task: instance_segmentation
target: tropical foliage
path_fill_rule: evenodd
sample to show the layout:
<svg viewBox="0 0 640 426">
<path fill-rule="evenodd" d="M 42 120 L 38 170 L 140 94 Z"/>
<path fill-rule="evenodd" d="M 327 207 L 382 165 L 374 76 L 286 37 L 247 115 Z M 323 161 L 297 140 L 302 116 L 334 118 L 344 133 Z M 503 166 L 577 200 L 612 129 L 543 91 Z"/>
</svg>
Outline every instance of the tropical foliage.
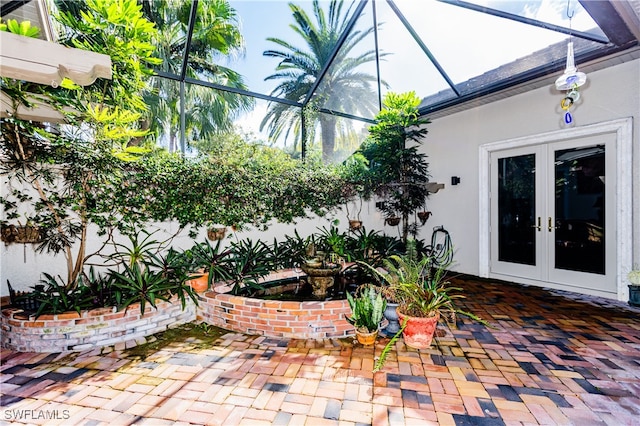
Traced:
<svg viewBox="0 0 640 426">
<path fill-rule="evenodd" d="M 10 188 L 0 200 L 4 206 L 6 219 L 17 219 L 22 215 L 26 221 L 37 225 L 43 237 L 39 249 L 64 254 L 67 266 L 65 285 L 72 288 L 76 286 L 87 257 L 86 239 L 89 223 L 96 223 L 104 230 L 124 225 L 121 220 L 127 206 L 115 204 L 112 196 L 126 179 L 127 161 L 146 151 L 139 141 L 146 135 L 138 127 L 138 121 L 146 107 L 141 94 L 151 73 L 149 66 L 157 63 L 150 42 L 155 33 L 153 27 L 142 16 L 135 0 L 89 0 L 82 21 L 63 11 L 57 18 L 65 30 L 61 42 L 77 48 L 110 54 L 114 71 L 113 81 L 100 80 L 91 86 L 83 88 L 66 79 L 56 88 L 7 79 L 3 80 L 3 91 L 11 98 L 14 109 L 34 98 L 59 110 L 66 120 L 66 125 L 52 127 L 11 117 L 2 119 L 2 135 L 1 139 L 2 173 Z"/>
<path fill-rule="evenodd" d="M 127 184 L 114 193 L 120 203 L 128 205 L 128 215 L 137 215 L 141 219 L 148 216 L 157 221 L 176 220 L 183 227 L 191 226 L 197 228 L 215 223 L 240 229 L 247 225 L 265 229 L 272 220 L 289 223 L 313 213 L 323 215 L 343 202 L 341 191 L 342 181 L 338 172 L 333 168 L 317 164 L 305 164 L 291 158 L 280 150 L 259 145 L 240 144 L 215 156 L 191 158 L 165 153 L 159 153 L 129 166 L 132 171 L 128 176 Z"/>
<path fill-rule="evenodd" d="M 238 15 L 227 0 L 210 0 L 197 3 L 171 0 L 142 1 L 144 14 L 157 27 L 156 55 L 163 60 L 162 71 L 173 75 L 177 79 L 157 78 L 151 80 L 153 90 L 144 98 L 149 106 L 148 125 L 160 137 L 166 139 L 169 151 L 175 151 L 178 147 L 178 139 L 181 126 L 181 110 L 184 115 L 185 142 L 191 147 L 201 141 L 210 141 L 225 133 L 233 131 L 232 122 L 240 112 L 250 110 L 254 103 L 252 98 L 227 91 L 218 90 L 193 84 L 184 84 L 184 76 L 238 89 L 246 89 L 243 77 L 235 71 L 223 65 L 227 57 L 243 55 L 244 41 L 239 29 Z M 188 28 L 193 4 L 197 4 L 197 18 L 194 23 L 194 30 L 190 35 Z M 189 46 L 189 62 L 185 70 L 181 69 L 184 51 Z"/>
<path fill-rule="evenodd" d="M 406 253 L 402 255 L 393 255 L 383 260 L 381 271 L 364 262 L 359 263 L 376 275 L 381 280 L 389 286 L 389 291 L 395 301 L 399 304 L 398 309 L 407 316 L 420 317 L 431 317 L 439 314 L 444 318 L 451 322 L 455 321 L 456 314 L 467 316 L 479 322 L 486 323 L 474 314 L 460 309 L 456 305 L 456 301 L 464 298 L 460 288 L 452 286 L 450 281 L 446 279 L 447 268 L 451 266 L 450 264 L 441 264 L 435 265 L 433 259 L 428 256 L 420 256 L 416 248 L 416 240 L 410 239 L 407 243 Z"/>
<path fill-rule="evenodd" d="M 64 254 L 67 264 L 66 287 L 73 288 L 77 286 L 87 260 L 101 251 L 117 231 L 128 236 L 150 221 L 177 220 L 182 228 L 194 229 L 214 223 L 241 228 L 247 225 L 265 227 L 273 220 L 288 223 L 312 213 L 323 214 L 343 203 L 342 178 L 336 168 L 314 163 L 302 164 L 279 150 L 233 138 L 229 143 L 209 145 L 210 155 L 190 159 L 145 145 L 146 131 L 139 129 L 146 106 L 142 95 L 151 71 L 149 66 L 157 64 L 149 40 L 157 34 L 152 24 L 143 18 L 140 8 L 135 0 L 92 0 L 81 4 L 83 11 L 63 11 L 58 19 L 65 25 L 65 42 L 76 47 L 110 53 L 113 64 L 113 81 L 99 81 L 92 86 L 81 88 L 66 80 L 59 89 L 12 80 L 3 81 L 3 91 L 11 97 L 15 108 L 28 102 L 29 96 L 37 96 L 62 112 L 67 120 L 66 125 L 51 127 L 11 117 L 2 119 L 2 174 L 9 187 L 0 200 L 4 207 L 3 225 L 14 219 L 35 225 L 43 236 L 39 250 Z M 87 235 L 92 224 L 104 238 L 103 246 L 91 253 L 87 253 Z"/>
<path fill-rule="evenodd" d="M 165 255 L 160 254 L 166 247 L 146 232 L 130 235 L 129 244 L 117 244 L 114 253 L 108 256 L 109 269 L 102 275 L 92 267 L 88 274 L 81 275 L 75 286 L 68 286 L 61 278 L 44 273 L 44 279 L 34 288 L 32 293 L 20 296 L 34 299 L 36 303 L 36 316 L 43 314 L 53 314 L 71 311 L 79 312 L 95 308 L 115 306 L 120 310 L 125 310 L 137 303 L 143 315 L 147 304 L 155 308 L 158 300 L 171 301 L 175 296 L 185 308 L 188 298 L 197 305 L 198 301 L 192 288 L 186 283 L 191 265 L 184 254 L 171 249 L 167 250 Z"/>
<path fill-rule="evenodd" d="M 425 205 L 428 194 L 427 184 L 429 180 L 429 174 L 426 154 L 418 150 L 427 132 L 426 125 L 429 121 L 420 117 L 418 110 L 420 99 L 414 92 L 400 93 L 388 92 L 383 99 L 384 108 L 376 115 L 376 124 L 369 128 L 370 135 L 356 154 L 364 156 L 368 162 L 369 167 L 363 182 L 365 195 L 374 192 L 384 199 L 381 209 L 387 217 L 399 215 L 402 219 L 402 231 L 403 241 L 407 241 L 408 235 L 417 233 L 415 224 L 410 228 L 409 217 Z"/>
<path fill-rule="evenodd" d="M 233 294 L 252 295 L 263 288 L 259 279 L 270 272 L 283 268 L 300 267 L 307 245 L 314 240 L 322 243 L 326 234 L 320 231 L 303 238 L 295 231 L 293 235 L 285 235 L 282 241 L 274 240 L 271 245 L 259 240 L 244 239 L 225 245 L 220 239 L 213 244 L 207 240 L 197 243 L 184 251 L 168 247 L 168 241 L 158 241 L 151 232 L 141 231 L 130 234 L 127 243 L 111 243 L 112 253 L 103 255 L 102 267 L 91 267 L 87 274 L 80 275 L 74 286 L 69 286 L 62 278 L 43 273 L 45 279 L 33 287 L 33 291 L 23 296 L 35 299 L 37 315 L 89 309 L 108 306 L 117 306 L 121 310 L 139 302 L 142 311 L 148 303 L 154 307 L 157 301 L 177 298 L 184 306 L 189 298 L 197 304 L 196 297 L 188 283 L 191 278 L 207 273 L 210 287 L 213 282 L 223 282 L 229 285 Z M 398 241 L 378 235 L 375 231 L 367 232 L 363 230 L 361 235 L 339 234 L 347 248 L 361 254 L 363 261 L 370 265 L 377 265 L 383 250 L 387 247 L 397 247 Z M 371 308 L 377 312 L 382 303 L 373 296 Z M 368 315 L 369 306 L 358 309 L 359 314 Z M 355 295 L 356 300 L 363 296 L 365 289 Z M 370 297 L 371 290 L 365 290 Z"/>
<path fill-rule="evenodd" d="M 0 21 L 0 31 L 5 31 L 29 37 L 38 37 L 40 30 L 39 28 L 32 26 L 30 21 L 25 21 L 19 22 L 14 19 L 9 19 L 5 22 Z"/>
<path fill-rule="evenodd" d="M 376 77 L 362 71 L 362 65 L 376 61 L 375 50 L 356 52 L 355 48 L 360 42 L 373 34 L 374 26 L 361 30 L 353 29 L 336 55 L 332 66 L 321 76 L 324 67 L 328 63 L 341 35 L 347 30 L 355 2 L 348 6 L 341 0 L 331 0 L 326 12 L 317 0 L 312 3 L 313 16 L 309 15 L 301 5 L 289 3 L 294 22 L 290 27 L 301 39 L 301 44 L 273 37 L 267 39 L 278 46 L 263 52 L 264 56 L 275 58 L 279 60 L 275 73 L 266 78 L 279 82 L 270 95 L 285 98 L 307 107 L 303 113 L 300 108 L 281 103 L 272 103 L 261 124 L 261 129 L 267 126 L 270 138 L 289 137 L 291 133 L 297 137 L 301 135 L 304 114 L 308 116 L 306 122 L 307 139 L 312 140 L 318 126 L 322 143 L 322 156 L 325 163 L 333 158 L 337 135 L 346 137 L 353 131 L 348 121 L 320 111 L 324 109 L 354 114 L 359 112 L 367 116 L 373 116 L 379 107 L 373 84 L 377 83 Z M 319 84 L 316 94 L 310 92 Z"/>
<path fill-rule="evenodd" d="M 358 287 L 354 295 L 347 293 L 347 298 L 352 314 L 346 318 L 349 323 L 353 325 L 358 331 L 365 332 L 374 332 L 378 330 L 383 317 L 383 313 L 386 307 L 386 301 L 383 297 L 379 287 L 371 284 L 366 284 Z"/>
</svg>

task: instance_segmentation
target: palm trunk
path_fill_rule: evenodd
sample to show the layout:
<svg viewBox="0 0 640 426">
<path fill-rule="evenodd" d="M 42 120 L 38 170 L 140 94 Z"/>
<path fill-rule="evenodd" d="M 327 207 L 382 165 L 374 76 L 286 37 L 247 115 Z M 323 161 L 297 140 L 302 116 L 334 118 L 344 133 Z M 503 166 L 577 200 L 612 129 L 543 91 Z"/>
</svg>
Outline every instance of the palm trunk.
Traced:
<svg viewBox="0 0 640 426">
<path fill-rule="evenodd" d="M 334 155 L 335 143 L 335 120 L 332 118 L 320 118 L 321 131 L 322 143 L 322 158 L 324 163 L 330 163 L 333 159 Z"/>
</svg>

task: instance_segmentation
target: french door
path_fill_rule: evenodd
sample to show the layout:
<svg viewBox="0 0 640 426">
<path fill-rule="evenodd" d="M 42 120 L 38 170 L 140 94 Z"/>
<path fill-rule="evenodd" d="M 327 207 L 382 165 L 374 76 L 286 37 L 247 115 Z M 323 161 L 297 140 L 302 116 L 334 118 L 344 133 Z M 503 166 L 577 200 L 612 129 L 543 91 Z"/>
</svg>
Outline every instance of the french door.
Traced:
<svg viewBox="0 0 640 426">
<path fill-rule="evenodd" d="M 490 153 L 490 268 L 492 273 L 610 292 L 616 290 L 615 199 L 615 179 L 606 176 L 615 176 L 615 135 L 600 134 L 577 139 L 495 151 Z"/>
</svg>

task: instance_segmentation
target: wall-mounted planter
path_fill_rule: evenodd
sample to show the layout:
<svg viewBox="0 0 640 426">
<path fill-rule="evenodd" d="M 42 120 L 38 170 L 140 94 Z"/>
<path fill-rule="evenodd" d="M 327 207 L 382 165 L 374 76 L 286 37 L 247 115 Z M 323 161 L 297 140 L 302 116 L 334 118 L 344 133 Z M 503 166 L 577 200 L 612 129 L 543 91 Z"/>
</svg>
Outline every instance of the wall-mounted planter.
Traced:
<svg viewBox="0 0 640 426">
<path fill-rule="evenodd" d="M 361 228 L 362 226 L 362 221 L 353 219 L 355 220 L 349 220 L 349 228 L 352 230 L 356 230 Z"/>
<path fill-rule="evenodd" d="M 401 218 L 399 217 L 390 217 L 386 218 L 386 223 L 390 226 L 397 226 L 400 222 Z"/>
<path fill-rule="evenodd" d="M 226 234 L 226 227 L 212 227 L 207 230 L 207 235 L 208 239 L 213 241 L 218 240 L 223 240 Z"/>
<path fill-rule="evenodd" d="M 2 240 L 5 244 L 16 243 L 37 243 L 41 241 L 41 236 L 40 229 L 37 227 L 29 225 L 15 225 L 11 224 L 9 225 L 2 225 L 0 231 Z"/>
<path fill-rule="evenodd" d="M 417 213 L 417 215 L 422 225 L 424 225 L 432 213 L 429 211 L 421 211 Z"/>
</svg>

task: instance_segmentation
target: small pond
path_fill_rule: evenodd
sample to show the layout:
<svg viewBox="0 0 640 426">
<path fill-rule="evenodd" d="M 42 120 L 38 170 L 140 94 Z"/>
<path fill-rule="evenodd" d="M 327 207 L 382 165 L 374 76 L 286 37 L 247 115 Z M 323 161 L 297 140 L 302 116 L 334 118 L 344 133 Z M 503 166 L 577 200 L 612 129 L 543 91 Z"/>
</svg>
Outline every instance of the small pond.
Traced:
<svg viewBox="0 0 640 426">
<path fill-rule="evenodd" d="M 363 283 L 357 271 L 353 270 L 348 270 L 334 277 L 334 285 L 328 288 L 325 297 L 318 297 L 314 294 L 313 289 L 306 276 L 292 276 L 263 282 L 264 290 L 259 290 L 252 293 L 250 295 L 246 293 L 241 295 L 263 300 L 302 301 L 319 301 L 346 300 L 346 292 L 353 293 L 359 285 Z"/>
<path fill-rule="evenodd" d="M 261 281 L 266 290 L 259 295 L 244 296 L 227 293 L 230 289 L 222 283 L 213 290 L 205 293 L 200 304 L 199 319 L 212 325 L 241 333 L 281 338 L 314 339 L 339 338 L 350 336 L 354 334 L 353 326 L 344 319 L 351 312 L 345 294 L 356 289 L 359 284 L 356 271 L 346 270 L 337 276 L 334 285 L 328 288 L 326 297 L 321 299 L 315 297 L 307 282 L 307 277 L 298 270 L 292 269 L 273 273 Z"/>
</svg>

